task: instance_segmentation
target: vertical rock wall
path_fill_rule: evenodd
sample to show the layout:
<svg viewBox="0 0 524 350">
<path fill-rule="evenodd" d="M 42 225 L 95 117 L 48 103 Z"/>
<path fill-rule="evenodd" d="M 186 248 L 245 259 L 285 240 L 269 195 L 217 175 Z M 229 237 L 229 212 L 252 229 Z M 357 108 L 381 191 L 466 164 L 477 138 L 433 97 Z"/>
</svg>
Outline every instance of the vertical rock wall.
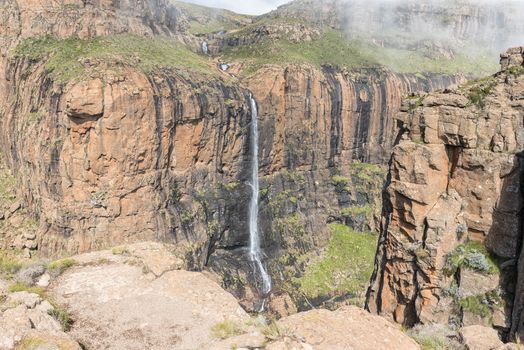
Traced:
<svg viewBox="0 0 524 350">
<path fill-rule="evenodd" d="M 503 55 L 502 64 L 503 71 L 494 76 L 467 84 L 458 89 L 413 98 L 406 101 L 398 120 L 401 130 L 401 141 L 394 147 L 385 199 L 385 207 L 375 273 L 369 293 L 368 306 L 371 311 L 390 316 L 400 323 L 409 325 L 419 322 L 438 322 L 462 325 L 479 324 L 493 325 L 504 333 L 522 331 L 518 322 L 522 305 L 520 288 L 515 289 L 514 281 L 521 264 L 519 260 L 522 237 L 522 187 L 523 161 L 521 154 L 524 144 L 523 118 L 524 114 L 524 68 L 522 64 L 522 48 L 516 48 Z"/>
</svg>

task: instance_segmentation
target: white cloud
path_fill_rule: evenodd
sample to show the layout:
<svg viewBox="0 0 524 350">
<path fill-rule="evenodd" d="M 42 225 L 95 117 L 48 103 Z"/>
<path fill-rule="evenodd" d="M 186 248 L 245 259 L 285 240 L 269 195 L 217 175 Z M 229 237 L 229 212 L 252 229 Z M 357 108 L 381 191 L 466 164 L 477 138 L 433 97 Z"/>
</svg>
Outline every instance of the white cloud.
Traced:
<svg viewBox="0 0 524 350">
<path fill-rule="evenodd" d="M 184 0 L 182 1 L 198 4 L 205 6 L 219 8 L 228 9 L 233 11 L 239 13 L 254 15 L 258 15 L 266 13 L 274 9 L 278 6 L 283 4 L 289 2 L 289 0 Z"/>
</svg>

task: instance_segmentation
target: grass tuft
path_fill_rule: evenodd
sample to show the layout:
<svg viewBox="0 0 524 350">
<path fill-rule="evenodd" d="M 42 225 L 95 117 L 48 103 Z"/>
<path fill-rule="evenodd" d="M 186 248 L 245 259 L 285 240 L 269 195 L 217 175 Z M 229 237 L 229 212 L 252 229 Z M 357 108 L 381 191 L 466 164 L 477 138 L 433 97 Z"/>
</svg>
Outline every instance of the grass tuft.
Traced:
<svg viewBox="0 0 524 350">
<path fill-rule="evenodd" d="M 47 265 L 47 269 L 51 272 L 59 275 L 66 271 L 68 269 L 74 266 L 78 265 L 78 263 L 76 260 L 69 258 L 64 258 L 66 259 L 62 259 L 55 261 L 52 262 Z"/>
<path fill-rule="evenodd" d="M 491 93 L 493 89 L 497 84 L 496 78 L 489 77 L 476 81 L 476 84 L 471 87 L 468 94 L 469 99 L 471 103 L 481 109 L 485 108 L 485 98 Z"/>
<path fill-rule="evenodd" d="M 224 339 L 245 333 L 244 328 L 240 323 L 234 321 L 228 320 L 224 321 L 216 324 L 212 327 L 211 332 L 213 337 L 220 339 Z"/>
<path fill-rule="evenodd" d="M 355 218 L 362 216 L 366 217 L 367 218 L 371 218 L 373 214 L 373 208 L 368 204 L 367 204 L 363 206 L 355 206 L 351 207 L 343 208 L 340 209 L 340 215 L 344 217 Z"/>
<path fill-rule="evenodd" d="M 115 255 L 129 255 L 130 253 L 127 247 L 123 246 L 119 246 L 121 247 L 116 247 L 112 249 L 112 254 Z"/>
<path fill-rule="evenodd" d="M 23 291 L 36 294 L 43 298 L 44 298 L 45 294 L 45 289 L 40 287 L 31 287 L 21 282 L 15 282 L 15 283 L 9 286 L 8 290 L 10 293 L 23 292 Z"/>
<path fill-rule="evenodd" d="M 419 335 L 412 338 L 421 346 L 422 350 L 454 350 L 454 349 L 447 338 L 440 336 Z"/>
<path fill-rule="evenodd" d="M 56 319 L 60 324 L 64 332 L 65 331 L 66 332 L 70 330 L 72 325 L 73 325 L 73 320 L 70 313 L 66 309 L 61 307 L 57 303 L 52 300 L 49 300 L 50 304 L 53 306 L 53 310 L 49 310 L 49 315 Z"/>
<path fill-rule="evenodd" d="M 10 274 L 14 274 L 16 273 L 23 268 L 24 265 L 23 262 L 13 255 L 8 254 L 5 252 L 0 252 L 0 273 Z"/>
</svg>

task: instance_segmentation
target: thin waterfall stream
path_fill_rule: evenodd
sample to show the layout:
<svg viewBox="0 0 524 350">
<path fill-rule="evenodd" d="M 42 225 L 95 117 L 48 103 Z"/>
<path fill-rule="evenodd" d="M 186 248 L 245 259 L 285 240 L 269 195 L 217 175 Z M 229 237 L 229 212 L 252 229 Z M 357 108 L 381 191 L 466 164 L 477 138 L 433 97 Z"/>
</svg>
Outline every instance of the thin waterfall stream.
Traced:
<svg viewBox="0 0 524 350">
<path fill-rule="evenodd" d="M 254 264 L 254 276 L 260 275 L 262 283 L 262 287 L 260 291 L 265 295 L 271 291 L 271 279 L 262 262 L 263 254 L 260 243 L 260 236 L 258 223 L 259 203 L 259 178 L 258 143 L 259 139 L 258 132 L 258 115 L 256 102 L 252 95 L 250 95 L 250 100 L 252 117 L 252 121 L 250 127 L 250 137 L 251 143 L 250 147 L 252 160 L 251 181 L 249 184 L 252 190 L 252 194 L 249 206 L 249 219 L 250 247 L 249 253 L 250 259 Z"/>
</svg>

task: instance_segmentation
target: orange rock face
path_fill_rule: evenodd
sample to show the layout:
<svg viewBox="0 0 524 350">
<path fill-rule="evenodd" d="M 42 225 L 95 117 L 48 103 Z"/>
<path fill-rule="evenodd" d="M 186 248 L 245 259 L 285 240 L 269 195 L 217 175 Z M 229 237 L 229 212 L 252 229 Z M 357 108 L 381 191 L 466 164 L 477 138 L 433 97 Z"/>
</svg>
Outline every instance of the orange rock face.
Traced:
<svg viewBox="0 0 524 350">
<path fill-rule="evenodd" d="M 160 33 L 173 34 L 180 30 L 183 21 L 175 21 L 182 17 L 175 7 L 169 6 L 165 0 L 136 0 L 117 2 L 106 0 L 91 0 L 87 1 L 75 0 L 60 1 L 56 0 L 6 0 L 0 3 L 0 7 L 5 15 L 0 20 L 0 34 L 11 34 L 11 39 L 18 38 L 39 37 L 49 35 L 65 38 L 75 35 L 81 38 L 87 38 L 124 33 L 131 33 L 139 35 L 151 35 Z"/>
<path fill-rule="evenodd" d="M 272 143 L 266 146 L 272 167 L 268 171 L 278 170 L 284 167 L 293 168 L 309 167 L 326 168 L 346 164 L 352 160 L 359 160 L 364 162 L 385 163 L 389 157 L 395 136 L 394 116 L 399 112 L 402 96 L 412 92 L 437 90 L 464 81 L 462 77 L 447 77 L 437 76 L 428 80 L 418 78 L 413 75 L 404 75 L 372 69 L 354 72 L 340 71 L 326 68 L 321 70 L 308 66 L 291 66 L 286 68 L 271 66 L 261 70 L 246 82 L 250 90 L 254 92 L 260 106 L 260 113 L 269 130 L 273 130 Z"/>
<path fill-rule="evenodd" d="M 500 285 L 493 289 L 507 302 L 502 309 L 490 304 L 490 313 L 505 312 L 507 318 L 496 325 L 507 332 L 522 332 L 520 324 L 522 302 L 521 281 L 515 290 L 514 280 L 521 268 L 517 261 L 520 254 L 522 237 L 521 226 L 523 162 L 520 153 L 524 146 L 523 122 L 524 104 L 524 79 L 522 63 L 522 48 L 516 48 L 502 56 L 503 71 L 490 78 L 471 83 L 461 88 L 407 100 L 399 119 L 401 130 L 401 141 L 394 147 L 390 170 L 391 179 L 387 187 L 386 208 L 375 272 L 367 305 L 372 311 L 393 317 L 398 323 L 411 324 L 418 322 L 471 323 L 467 319 L 468 307 L 463 305 L 463 319 L 455 319 L 459 313 L 453 303 L 468 296 L 482 297 L 488 294 L 479 287 L 490 285 L 487 273 L 471 277 L 476 283 L 466 283 L 466 274 L 481 267 L 467 261 L 462 270 L 451 276 L 445 273 L 450 254 L 456 254 L 456 247 L 469 241 L 483 242 L 500 263 Z M 458 294 L 452 295 L 454 287 Z"/>
</svg>

